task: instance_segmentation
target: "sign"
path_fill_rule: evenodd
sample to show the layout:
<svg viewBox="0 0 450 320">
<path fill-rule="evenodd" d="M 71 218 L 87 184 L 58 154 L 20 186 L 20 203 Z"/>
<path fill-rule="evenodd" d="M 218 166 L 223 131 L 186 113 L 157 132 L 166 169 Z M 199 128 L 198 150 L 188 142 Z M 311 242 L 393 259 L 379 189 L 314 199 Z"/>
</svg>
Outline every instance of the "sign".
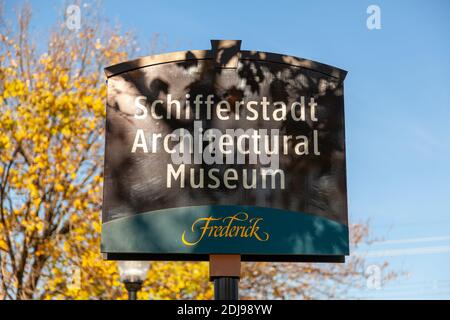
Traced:
<svg viewBox="0 0 450 320">
<path fill-rule="evenodd" d="M 208 260 L 208 254 L 240 254 L 243 261 L 342 261 L 349 252 L 347 209 L 343 81 L 347 72 L 317 62 L 279 54 L 240 50 L 241 41 L 212 40 L 212 50 L 177 52 L 146 57 L 105 68 L 108 79 L 104 191 L 102 235 L 102 251 L 108 259 Z"/>
</svg>

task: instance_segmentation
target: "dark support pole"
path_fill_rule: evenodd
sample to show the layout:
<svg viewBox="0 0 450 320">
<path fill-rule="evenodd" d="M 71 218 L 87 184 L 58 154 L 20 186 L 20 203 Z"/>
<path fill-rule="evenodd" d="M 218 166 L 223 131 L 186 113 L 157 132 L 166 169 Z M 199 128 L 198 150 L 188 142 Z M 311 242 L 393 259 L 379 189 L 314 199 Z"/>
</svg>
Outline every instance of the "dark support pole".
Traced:
<svg viewBox="0 0 450 320">
<path fill-rule="evenodd" d="M 219 277 L 214 279 L 214 296 L 215 300 L 239 300 L 238 290 L 239 278 L 229 277 Z"/>
<path fill-rule="evenodd" d="M 214 296 L 215 300 L 239 300 L 238 287 L 240 275 L 240 266 L 241 264 L 240 255 L 210 255 L 210 280 L 214 282 Z"/>
<path fill-rule="evenodd" d="M 137 292 L 134 290 L 129 290 L 128 293 L 128 300 L 137 300 Z"/>
<path fill-rule="evenodd" d="M 141 289 L 142 285 L 142 282 L 126 282 L 124 283 L 128 293 L 128 299 L 131 300 L 137 300 L 137 292 Z"/>
</svg>

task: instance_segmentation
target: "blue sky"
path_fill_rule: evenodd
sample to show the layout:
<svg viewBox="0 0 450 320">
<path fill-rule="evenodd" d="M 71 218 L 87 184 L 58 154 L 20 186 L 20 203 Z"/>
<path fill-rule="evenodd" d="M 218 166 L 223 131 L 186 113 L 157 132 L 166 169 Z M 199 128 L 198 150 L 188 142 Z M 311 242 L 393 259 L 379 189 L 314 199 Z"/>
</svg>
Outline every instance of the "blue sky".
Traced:
<svg viewBox="0 0 450 320">
<path fill-rule="evenodd" d="M 345 69 L 349 72 L 345 82 L 345 93 L 349 210 L 350 222 L 371 221 L 373 236 L 385 241 L 374 244 L 368 249 L 372 257 L 368 258 L 369 265 L 388 261 L 393 269 L 406 271 L 410 274 L 383 286 L 378 290 L 363 289 L 354 293 L 360 297 L 438 299 L 450 299 L 450 195 L 450 5 L 449 1 L 234 1 L 112 1 L 104 0 L 102 12 L 112 22 L 119 22 L 123 30 L 134 30 L 142 46 L 144 55 L 153 33 L 160 33 L 167 45 L 164 51 L 195 49 L 209 49 L 209 39 L 241 39 L 243 49 L 282 53 L 310 59 Z M 56 19 L 57 8 L 64 7 L 59 1 L 31 1 L 34 13 L 33 26 L 35 32 L 46 32 Z M 381 8 L 381 30 L 370 30 L 366 27 L 367 7 L 373 3 Z M 6 13 L 9 18 L 20 2 L 8 0 L 6 4 Z"/>
</svg>

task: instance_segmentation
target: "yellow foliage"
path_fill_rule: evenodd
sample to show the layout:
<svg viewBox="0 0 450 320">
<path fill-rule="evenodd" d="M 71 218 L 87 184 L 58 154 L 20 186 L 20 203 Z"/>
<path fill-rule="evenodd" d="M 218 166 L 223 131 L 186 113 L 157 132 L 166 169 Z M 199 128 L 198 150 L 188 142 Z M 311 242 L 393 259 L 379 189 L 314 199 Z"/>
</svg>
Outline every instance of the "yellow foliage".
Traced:
<svg viewBox="0 0 450 320">
<path fill-rule="evenodd" d="M 8 247 L 6 242 L 2 239 L 0 239 L 0 250 L 7 251 L 8 251 Z"/>
<path fill-rule="evenodd" d="M 100 28 L 89 28 L 78 38 L 66 33 L 64 29 L 58 30 L 50 38 L 47 52 L 37 57 L 29 48 L 25 33 L 15 35 L 16 39 L 22 38 L 24 45 L 19 46 L 4 37 L 0 39 L 0 45 L 6 49 L 0 53 L 0 184 L 8 188 L 8 201 L 4 201 L 5 224 L 0 225 L 0 254 L 9 250 L 4 234 L 13 241 L 14 256 L 18 256 L 25 251 L 23 273 L 12 274 L 21 268 L 21 261 L 12 261 L 9 255 L 2 255 L 2 269 L 9 273 L 0 279 L 4 284 L 0 289 L 0 297 L 5 286 L 19 298 L 37 297 L 47 299 L 126 299 L 126 291 L 120 282 L 116 263 L 102 260 L 100 246 L 102 187 L 103 143 L 106 87 L 101 67 L 126 60 L 127 38 L 116 33 L 105 37 L 94 33 Z M 208 266 L 203 263 L 154 262 L 140 296 L 144 299 L 200 298 L 209 300 L 213 294 L 208 279 Z M 15 279 L 22 276 L 21 287 L 17 287 Z M 26 21 L 27 10 L 21 12 L 22 21 Z M 33 264 L 37 256 L 44 262 Z M 34 279 L 39 279 L 40 283 L 33 283 Z M 92 177 L 82 183 L 88 175 Z"/>
</svg>

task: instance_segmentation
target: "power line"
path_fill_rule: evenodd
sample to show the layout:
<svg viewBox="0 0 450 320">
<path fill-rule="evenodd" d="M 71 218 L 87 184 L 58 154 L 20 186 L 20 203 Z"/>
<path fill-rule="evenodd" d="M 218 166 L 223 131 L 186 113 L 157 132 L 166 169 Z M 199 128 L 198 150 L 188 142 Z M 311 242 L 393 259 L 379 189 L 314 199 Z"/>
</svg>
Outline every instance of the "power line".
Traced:
<svg viewBox="0 0 450 320">
<path fill-rule="evenodd" d="M 376 245 L 383 244 L 396 244 L 424 242 L 430 242 L 443 241 L 450 240 L 450 236 L 445 235 L 443 236 L 438 236 L 426 237 L 414 238 L 398 239 L 388 240 L 376 241 L 371 244 L 378 244 Z"/>
<path fill-rule="evenodd" d="M 416 255 L 431 254 L 435 254 L 450 253 L 450 245 L 446 246 L 422 247 L 402 249 L 379 250 L 364 252 L 354 252 L 353 255 L 369 257 L 385 257 L 408 256 Z"/>
</svg>

